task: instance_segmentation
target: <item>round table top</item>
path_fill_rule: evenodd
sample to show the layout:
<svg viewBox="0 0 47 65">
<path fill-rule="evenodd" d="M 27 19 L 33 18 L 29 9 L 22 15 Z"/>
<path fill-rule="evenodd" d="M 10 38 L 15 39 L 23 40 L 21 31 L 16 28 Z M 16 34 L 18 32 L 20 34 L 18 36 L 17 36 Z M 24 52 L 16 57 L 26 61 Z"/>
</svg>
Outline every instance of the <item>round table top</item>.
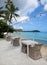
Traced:
<svg viewBox="0 0 47 65">
<path fill-rule="evenodd" d="M 38 44 L 38 42 L 31 40 L 23 40 L 21 41 L 22 43 L 27 45 Z"/>
</svg>

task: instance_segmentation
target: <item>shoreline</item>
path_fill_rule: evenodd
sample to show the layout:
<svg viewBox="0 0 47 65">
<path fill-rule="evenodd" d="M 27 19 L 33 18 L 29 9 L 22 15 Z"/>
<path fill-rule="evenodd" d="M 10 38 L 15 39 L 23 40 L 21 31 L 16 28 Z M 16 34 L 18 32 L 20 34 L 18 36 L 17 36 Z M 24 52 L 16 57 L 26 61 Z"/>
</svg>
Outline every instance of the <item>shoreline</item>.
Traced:
<svg viewBox="0 0 47 65">
<path fill-rule="evenodd" d="M 17 37 L 22 37 L 26 39 L 33 39 L 39 42 L 40 43 L 47 44 L 47 33 L 45 32 L 36 32 L 38 33 L 34 32 L 35 33 L 31 32 L 20 32 L 22 33 L 18 32 L 19 33 L 16 32 L 11 35 L 15 37 L 19 36 Z"/>
</svg>

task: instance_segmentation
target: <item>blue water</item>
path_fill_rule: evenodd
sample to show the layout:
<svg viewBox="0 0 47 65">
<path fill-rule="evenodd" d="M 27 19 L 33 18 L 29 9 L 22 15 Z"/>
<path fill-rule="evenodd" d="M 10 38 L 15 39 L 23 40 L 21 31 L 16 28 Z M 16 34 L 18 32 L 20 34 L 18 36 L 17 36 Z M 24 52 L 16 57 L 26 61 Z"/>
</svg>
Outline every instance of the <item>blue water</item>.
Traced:
<svg viewBox="0 0 47 65">
<path fill-rule="evenodd" d="M 16 32 L 18 33 L 13 33 L 14 37 L 17 36 L 22 37 L 26 39 L 32 39 L 41 43 L 46 44 L 47 44 L 47 32 Z"/>
</svg>

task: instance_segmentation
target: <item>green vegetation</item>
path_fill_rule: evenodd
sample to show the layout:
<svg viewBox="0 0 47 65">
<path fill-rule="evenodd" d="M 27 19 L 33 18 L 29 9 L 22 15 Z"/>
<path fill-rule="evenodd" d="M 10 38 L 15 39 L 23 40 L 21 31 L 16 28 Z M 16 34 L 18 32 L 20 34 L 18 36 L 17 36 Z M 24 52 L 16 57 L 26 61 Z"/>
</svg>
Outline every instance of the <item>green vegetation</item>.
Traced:
<svg viewBox="0 0 47 65">
<path fill-rule="evenodd" d="M 30 31 L 33 32 L 41 32 L 38 30 L 32 30 L 34 31 Z"/>
<path fill-rule="evenodd" d="M 23 30 L 22 29 L 19 29 L 15 30 L 15 32 L 23 32 Z"/>
<path fill-rule="evenodd" d="M 25 32 L 41 32 L 38 30 L 33 30 L 31 31 L 22 31 Z"/>
<path fill-rule="evenodd" d="M 2 17 L 7 21 L 11 22 L 12 16 L 13 18 L 14 16 L 15 20 L 17 19 L 15 17 L 19 17 L 19 16 L 16 12 L 19 10 L 18 7 L 15 7 L 13 2 L 11 0 L 7 0 L 5 3 L 5 9 L 7 10 L 3 10 L 3 7 L 0 7 L 0 17 Z"/>
<path fill-rule="evenodd" d="M 3 17 L 4 19 L 4 20 L 0 20 L 0 35 L 3 36 L 1 35 L 5 32 L 9 33 L 7 32 L 11 32 L 15 31 L 11 25 L 10 27 L 10 25 L 12 18 L 13 17 L 14 17 L 16 21 L 17 21 L 15 17 L 19 17 L 20 16 L 16 13 L 19 9 L 18 8 L 14 6 L 14 4 L 11 0 L 7 0 L 5 3 L 5 9 L 7 10 L 3 10 L 3 7 L 1 5 L 0 10 L 0 17 Z M 6 23 L 9 22 L 9 25 Z M 5 20 L 5 22 L 3 21 Z"/>
<path fill-rule="evenodd" d="M 0 37 L 3 37 L 5 31 L 6 33 L 8 29 L 8 33 L 9 32 L 13 33 L 11 32 L 15 31 L 12 26 L 8 25 L 4 20 L 0 20 Z"/>
<path fill-rule="evenodd" d="M 8 1 L 4 3 L 6 3 L 5 7 L 7 10 L 7 12 L 5 12 L 5 17 L 4 17 L 6 21 L 7 21 L 11 22 L 12 16 L 13 18 L 14 16 L 15 20 L 17 19 L 15 17 L 19 17 L 19 15 L 15 13 L 19 10 L 18 8 L 14 6 L 14 3 L 10 0 L 6 0 Z"/>
</svg>

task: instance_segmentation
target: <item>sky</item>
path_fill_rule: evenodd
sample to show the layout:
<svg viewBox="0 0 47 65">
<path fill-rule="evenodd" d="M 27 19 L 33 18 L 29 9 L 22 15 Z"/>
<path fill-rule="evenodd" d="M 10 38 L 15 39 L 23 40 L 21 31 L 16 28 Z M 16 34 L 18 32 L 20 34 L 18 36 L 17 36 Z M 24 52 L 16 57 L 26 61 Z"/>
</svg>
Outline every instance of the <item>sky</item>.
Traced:
<svg viewBox="0 0 47 65">
<path fill-rule="evenodd" d="M 26 31 L 37 30 L 43 31 L 47 31 L 47 0 L 40 0 L 40 2 L 37 1 L 39 0 L 13 0 L 13 2 L 16 8 L 17 6 L 19 9 L 19 11 L 15 13 L 17 13 L 21 16 L 20 17 L 15 19 L 17 19 L 17 23 L 14 19 L 13 17 L 12 19 L 12 24 L 15 29 L 22 29 Z M 2 7 L 4 5 L 4 1 L 7 1 L 5 0 L 1 0 L 1 2 L 0 7 L 2 3 Z M 40 13 L 41 13 L 41 14 L 40 15 Z"/>
</svg>

